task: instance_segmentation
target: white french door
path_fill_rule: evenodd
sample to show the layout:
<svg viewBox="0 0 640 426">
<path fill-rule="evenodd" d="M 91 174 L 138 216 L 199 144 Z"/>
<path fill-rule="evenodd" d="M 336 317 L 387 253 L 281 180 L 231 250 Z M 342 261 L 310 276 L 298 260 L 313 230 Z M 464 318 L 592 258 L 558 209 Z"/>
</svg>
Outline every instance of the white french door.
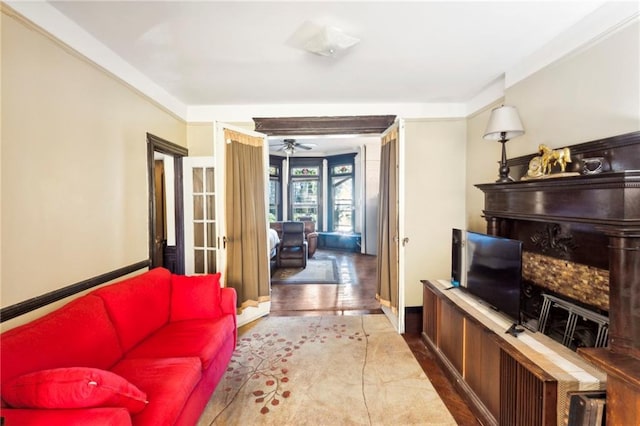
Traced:
<svg viewBox="0 0 640 426">
<path fill-rule="evenodd" d="M 396 145 L 395 166 L 397 175 L 395 193 L 395 199 L 389 201 L 396 203 L 396 210 L 397 214 L 395 218 L 388 219 L 395 222 L 395 227 L 391 227 L 389 240 L 394 242 L 394 248 L 397 254 L 397 298 L 398 304 L 396 312 L 392 307 L 381 305 L 383 311 L 393 325 L 397 332 L 402 334 L 405 330 L 405 252 L 404 248 L 409 241 L 405 234 L 405 223 L 404 219 L 405 205 L 405 185 L 404 162 L 405 148 L 404 123 L 403 119 L 399 119 L 381 135 L 381 139 L 390 132 L 397 131 L 398 136 Z M 382 238 L 379 234 L 378 238 Z"/>
<path fill-rule="evenodd" d="M 220 224 L 218 212 L 222 211 L 217 206 L 217 185 L 218 177 L 215 157 L 183 157 L 183 166 L 185 254 L 185 275 L 213 273 L 224 270 L 224 258 L 220 254 L 219 248 Z"/>
</svg>

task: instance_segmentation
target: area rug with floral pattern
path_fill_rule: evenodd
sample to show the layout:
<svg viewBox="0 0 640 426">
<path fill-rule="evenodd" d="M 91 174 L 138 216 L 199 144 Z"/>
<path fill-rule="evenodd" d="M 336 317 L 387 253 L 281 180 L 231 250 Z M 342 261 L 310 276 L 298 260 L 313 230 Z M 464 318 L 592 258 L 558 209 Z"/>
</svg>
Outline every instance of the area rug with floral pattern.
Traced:
<svg viewBox="0 0 640 426">
<path fill-rule="evenodd" d="M 239 329 L 238 345 L 225 374 L 218 386 L 199 421 L 198 426 L 232 425 L 456 425 L 455 421 L 426 376 L 402 337 L 396 333 L 384 315 L 349 316 L 265 317 Z"/>
</svg>

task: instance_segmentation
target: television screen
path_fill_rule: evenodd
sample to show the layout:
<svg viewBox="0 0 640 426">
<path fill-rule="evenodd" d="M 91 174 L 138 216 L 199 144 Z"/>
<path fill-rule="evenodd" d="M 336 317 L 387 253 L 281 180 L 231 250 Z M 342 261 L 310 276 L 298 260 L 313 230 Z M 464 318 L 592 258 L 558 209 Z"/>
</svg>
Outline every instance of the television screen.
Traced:
<svg viewBox="0 0 640 426">
<path fill-rule="evenodd" d="M 522 242 L 468 231 L 466 244 L 467 266 L 466 291 L 478 297 L 495 309 L 502 312 L 520 324 L 520 301 L 522 265 Z"/>
</svg>

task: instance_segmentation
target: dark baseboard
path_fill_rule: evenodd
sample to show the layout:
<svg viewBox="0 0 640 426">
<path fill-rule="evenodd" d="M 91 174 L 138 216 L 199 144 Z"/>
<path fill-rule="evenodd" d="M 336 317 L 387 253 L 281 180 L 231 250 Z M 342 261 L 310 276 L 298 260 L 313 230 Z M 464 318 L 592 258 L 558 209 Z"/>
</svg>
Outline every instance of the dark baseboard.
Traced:
<svg viewBox="0 0 640 426">
<path fill-rule="evenodd" d="M 415 307 L 405 307 L 405 333 L 412 334 L 418 334 L 418 335 L 422 333 L 422 328 L 423 306 L 417 306 Z"/>
</svg>

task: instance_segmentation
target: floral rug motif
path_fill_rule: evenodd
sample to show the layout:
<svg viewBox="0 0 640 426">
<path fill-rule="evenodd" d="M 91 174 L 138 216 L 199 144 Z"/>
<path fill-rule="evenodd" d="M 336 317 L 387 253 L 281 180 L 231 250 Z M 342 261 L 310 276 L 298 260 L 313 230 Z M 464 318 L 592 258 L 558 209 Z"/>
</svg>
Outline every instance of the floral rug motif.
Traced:
<svg viewBox="0 0 640 426">
<path fill-rule="evenodd" d="M 289 317 L 266 317 L 239 329 L 238 345 L 225 374 L 200 419 L 199 426 L 265 424 L 281 425 L 296 424 L 431 424 L 454 425 L 454 421 L 400 335 L 395 332 L 384 315 L 359 316 Z"/>
</svg>

